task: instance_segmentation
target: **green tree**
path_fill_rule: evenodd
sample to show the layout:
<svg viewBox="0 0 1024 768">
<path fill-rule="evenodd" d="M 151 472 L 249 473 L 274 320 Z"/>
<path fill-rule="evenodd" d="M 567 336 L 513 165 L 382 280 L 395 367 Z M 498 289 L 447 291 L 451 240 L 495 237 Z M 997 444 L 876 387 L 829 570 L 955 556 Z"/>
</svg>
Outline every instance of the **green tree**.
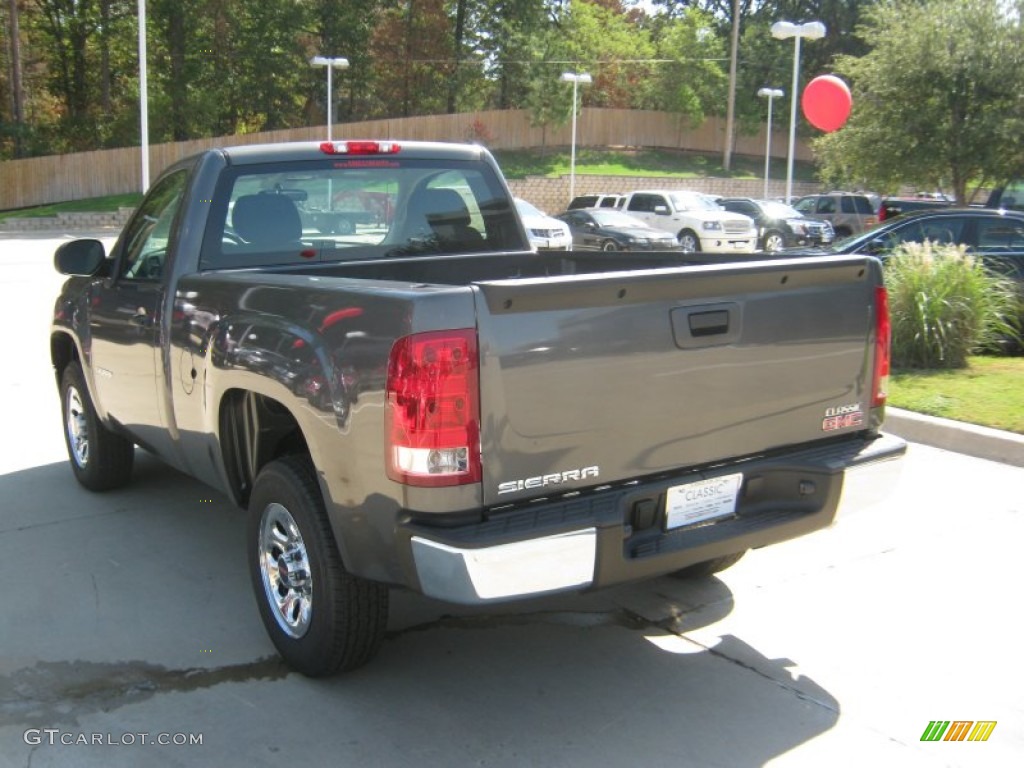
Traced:
<svg viewBox="0 0 1024 768">
<path fill-rule="evenodd" d="M 960 204 L 969 200 L 968 187 L 1003 180 L 1020 171 L 1019 133 L 1024 113 L 1024 50 L 1019 17 L 990 0 L 899 0 L 874 7 L 859 32 L 870 51 L 861 57 L 841 56 L 835 67 L 853 86 L 853 110 L 847 126 L 814 142 L 825 178 L 836 183 L 862 182 L 888 192 L 904 183 L 951 189 Z"/>
<path fill-rule="evenodd" d="M 659 65 L 650 81 L 650 89 L 646 96 L 646 106 L 655 109 L 679 112 L 690 125 L 698 125 L 709 115 L 725 114 L 728 79 L 728 40 L 718 34 L 712 18 L 705 12 L 692 8 L 661 26 L 655 37 L 657 56 L 668 61 Z"/>
</svg>

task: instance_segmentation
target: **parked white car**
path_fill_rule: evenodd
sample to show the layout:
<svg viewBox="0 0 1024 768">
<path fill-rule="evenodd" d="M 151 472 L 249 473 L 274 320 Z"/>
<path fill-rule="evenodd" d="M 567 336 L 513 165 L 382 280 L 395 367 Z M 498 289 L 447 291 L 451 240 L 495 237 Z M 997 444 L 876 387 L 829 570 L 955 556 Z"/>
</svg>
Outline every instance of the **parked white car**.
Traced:
<svg viewBox="0 0 1024 768">
<path fill-rule="evenodd" d="M 525 200 L 516 197 L 515 202 L 517 210 L 527 232 L 532 247 L 536 250 L 571 250 L 573 241 L 569 226 L 564 222 L 547 215 Z"/>
<path fill-rule="evenodd" d="M 744 215 L 725 211 L 705 195 L 691 191 L 667 190 L 640 190 L 627 194 L 620 208 L 651 226 L 675 234 L 684 252 L 735 253 L 754 253 L 757 248 L 758 232 L 753 219 Z"/>
</svg>

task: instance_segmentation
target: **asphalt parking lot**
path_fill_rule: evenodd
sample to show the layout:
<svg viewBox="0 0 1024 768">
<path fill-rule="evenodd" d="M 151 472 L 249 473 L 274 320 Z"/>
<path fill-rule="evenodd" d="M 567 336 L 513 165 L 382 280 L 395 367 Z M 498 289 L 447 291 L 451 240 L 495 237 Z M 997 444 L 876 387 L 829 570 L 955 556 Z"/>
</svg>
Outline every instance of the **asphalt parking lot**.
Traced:
<svg viewBox="0 0 1024 768">
<path fill-rule="evenodd" d="M 719 577 L 690 583 L 667 577 L 594 594 L 564 596 L 483 611 L 464 610 L 407 594 L 393 594 L 388 636 L 376 660 L 349 676 L 315 682 L 290 673 L 277 661 L 257 615 L 241 552 L 243 515 L 222 496 L 141 454 L 131 487 L 99 496 L 79 489 L 66 465 L 56 389 L 48 368 L 47 319 L 59 279 L 49 264 L 56 237 L 0 237 L 0 316 L 7 373 L 0 381 L 0 617 L 0 766 L 274 765 L 435 766 L 1009 766 L 1024 754 L 1024 705 L 1018 644 L 1024 532 L 1024 469 L 916 444 L 910 447 L 899 486 L 886 501 L 804 539 L 753 553 Z M 935 721 L 996 722 L 987 741 L 922 742 L 922 733 Z"/>
</svg>

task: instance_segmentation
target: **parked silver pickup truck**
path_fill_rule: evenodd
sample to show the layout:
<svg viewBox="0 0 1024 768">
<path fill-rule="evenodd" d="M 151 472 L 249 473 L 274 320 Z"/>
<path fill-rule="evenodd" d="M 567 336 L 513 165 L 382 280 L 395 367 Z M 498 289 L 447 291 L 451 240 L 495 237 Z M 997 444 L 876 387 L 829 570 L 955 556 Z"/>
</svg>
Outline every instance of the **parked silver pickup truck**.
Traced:
<svg viewBox="0 0 1024 768">
<path fill-rule="evenodd" d="M 385 634 L 389 587 L 402 587 L 455 603 L 486 604 L 563 591 L 584 590 L 672 572 L 711 573 L 733 563 L 743 552 L 828 526 L 857 487 L 874 488 L 872 471 L 897 466 L 904 443 L 880 433 L 888 372 L 889 319 L 879 263 L 869 256 L 705 264 L 679 253 L 532 253 L 507 187 L 491 155 L 481 147 L 407 142 L 339 141 L 210 150 L 176 164 L 159 177 L 108 255 L 99 240 L 68 241 L 55 254 L 56 268 L 69 276 L 55 305 L 50 344 L 71 468 L 82 486 L 99 492 L 129 482 L 136 445 L 227 494 L 249 512 L 247 551 L 255 595 L 269 636 L 289 665 L 313 677 L 349 669 L 371 658 Z"/>
</svg>

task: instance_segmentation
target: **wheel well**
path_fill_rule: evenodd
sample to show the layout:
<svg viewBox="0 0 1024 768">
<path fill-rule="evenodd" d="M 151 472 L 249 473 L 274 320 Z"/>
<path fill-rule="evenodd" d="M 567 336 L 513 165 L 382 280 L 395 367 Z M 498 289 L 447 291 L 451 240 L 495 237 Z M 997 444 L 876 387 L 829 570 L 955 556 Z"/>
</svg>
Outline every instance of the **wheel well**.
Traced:
<svg viewBox="0 0 1024 768">
<path fill-rule="evenodd" d="M 57 381 L 60 381 L 66 367 L 72 362 L 78 359 L 78 352 L 70 336 L 65 333 L 56 333 L 51 336 L 50 347 L 51 345 L 51 360 Z"/>
<path fill-rule="evenodd" d="M 222 454 L 234 495 L 242 504 L 246 504 L 255 479 L 262 467 L 269 462 L 286 455 L 309 455 L 308 445 L 297 421 L 290 411 L 276 400 L 254 392 L 243 390 L 230 390 L 222 399 L 220 409 L 220 441 Z"/>
</svg>

